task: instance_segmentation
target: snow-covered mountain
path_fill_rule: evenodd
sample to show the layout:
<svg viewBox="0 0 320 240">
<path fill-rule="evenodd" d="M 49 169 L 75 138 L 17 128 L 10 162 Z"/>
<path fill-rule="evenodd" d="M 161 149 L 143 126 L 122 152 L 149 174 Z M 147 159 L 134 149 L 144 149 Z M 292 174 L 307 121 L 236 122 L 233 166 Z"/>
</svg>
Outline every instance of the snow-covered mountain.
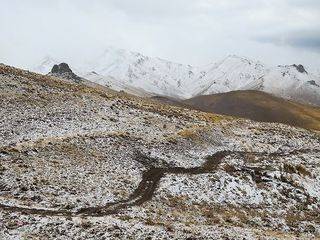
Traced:
<svg viewBox="0 0 320 240">
<path fill-rule="evenodd" d="M 84 69 L 89 69 L 101 76 L 110 76 L 131 87 L 137 88 L 141 88 L 150 93 L 172 96 L 184 97 L 187 92 L 187 88 L 191 85 L 194 78 L 194 71 L 193 67 L 171 62 L 157 58 L 151 58 L 135 52 L 131 52 L 120 49 L 108 48 L 103 54 L 96 59 L 85 66 Z"/>
<path fill-rule="evenodd" d="M 72 63 L 71 64 L 75 73 L 83 77 L 118 90 L 133 89 L 140 89 L 153 95 L 163 95 L 184 98 L 190 95 L 192 83 L 195 77 L 194 67 L 168 61 L 158 58 L 151 58 L 136 52 L 124 51 L 126 50 L 111 48 L 110 46 L 104 53 L 93 60 L 79 66 Z M 59 61 L 46 57 L 39 66 L 33 69 L 36 72 L 47 74 L 51 69 L 51 67 Z"/>
<path fill-rule="evenodd" d="M 184 99 L 200 95 L 225 92 L 237 90 L 259 90 L 271 93 L 277 96 L 309 103 L 320 105 L 320 77 L 318 73 L 313 74 L 309 72 L 301 65 L 295 65 L 268 67 L 262 63 L 245 58 L 233 55 L 228 56 L 224 60 L 201 67 L 196 67 L 172 62 L 158 58 L 152 58 L 138 53 L 110 47 L 103 54 L 88 62 L 80 65 L 76 65 L 71 62 L 74 72 L 78 75 L 91 81 L 108 86 L 116 90 L 124 90 L 137 95 L 162 95 L 177 98 Z M 48 73 L 53 65 L 60 62 L 47 56 L 42 63 L 32 70 L 45 74 Z"/>
<path fill-rule="evenodd" d="M 267 70 L 267 72 L 260 80 L 260 86 L 259 90 L 265 91 L 284 98 L 297 100 L 301 102 L 312 103 L 320 106 L 320 77 L 317 77 L 315 74 L 307 72 L 302 65 L 297 65 L 293 64 L 295 65 L 278 66 Z"/>
<path fill-rule="evenodd" d="M 226 92 L 237 90 L 258 90 L 273 94 L 282 98 L 295 100 L 301 102 L 320 105 L 320 77 L 315 74 L 307 72 L 303 66 L 294 64 L 292 65 L 278 66 L 269 68 L 261 63 L 252 61 L 245 58 L 234 56 L 229 56 L 223 61 L 213 65 L 213 67 L 208 71 L 203 73 L 203 83 L 195 93 L 194 96 Z"/>
</svg>

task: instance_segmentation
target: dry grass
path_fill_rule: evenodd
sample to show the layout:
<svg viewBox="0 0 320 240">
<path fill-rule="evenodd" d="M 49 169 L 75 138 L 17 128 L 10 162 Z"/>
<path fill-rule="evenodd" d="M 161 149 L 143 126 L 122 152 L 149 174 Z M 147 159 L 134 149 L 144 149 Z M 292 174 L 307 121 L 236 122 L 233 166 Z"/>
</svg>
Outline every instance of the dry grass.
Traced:
<svg viewBox="0 0 320 240">
<path fill-rule="evenodd" d="M 283 170 L 288 173 L 294 173 L 298 174 L 302 176 L 305 176 L 312 177 L 312 174 L 307 170 L 305 166 L 301 165 L 302 164 L 296 165 L 296 166 L 289 163 L 285 163 L 283 167 Z"/>
<path fill-rule="evenodd" d="M 184 129 L 178 132 L 177 134 L 182 137 L 185 138 L 195 139 L 197 135 L 197 131 L 199 130 L 199 127 L 195 126 L 193 127 Z"/>
</svg>

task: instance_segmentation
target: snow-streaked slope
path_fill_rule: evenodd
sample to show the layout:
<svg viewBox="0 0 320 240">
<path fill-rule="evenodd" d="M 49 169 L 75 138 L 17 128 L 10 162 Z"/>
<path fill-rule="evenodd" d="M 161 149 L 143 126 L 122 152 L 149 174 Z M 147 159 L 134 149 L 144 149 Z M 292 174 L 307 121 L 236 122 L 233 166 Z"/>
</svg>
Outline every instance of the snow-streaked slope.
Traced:
<svg viewBox="0 0 320 240">
<path fill-rule="evenodd" d="M 171 62 L 157 58 L 151 58 L 135 52 L 131 52 L 119 49 L 108 48 L 102 55 L 84 67 L 85 69 L 89 69 L 103 76 L 110 76 L 117 79 L 131 87 L 137 88 L 141 88 L 148 92 L 157 94 L 183 97 L 186 92 L 188 86 L 189 87 L 194 77 L 193 67 Z"/>
<path fill-rule="evenodd" d="M 261 80 L 261 90 L 289 99 L 299 100 L 298 101 L 314 103 L 318 105 L 320 104 L 320 79 L 315 75 L 306 71 L 299 71 L 296 65 L 292 65 L 288 66 L 280 66 L 273 68 L 269 69 L 267 73 Z"/>
<path fill-rule="evenodd" d="M 110 88 L 117 91 L 121 91 L 122 90 L 128 93 L 139 96 L 148 97 L 152 96 L 153 94 L 144 90 L 143 88 L 137 87 L 132 86 L 126 83 L 126 82 L 119 79 L 115 79 L 114 77 L 108 76 L 104 76 L 99 74 L 94 71 L 91 72 L 82 74 L 83 78 L 88 79 L 93 82 Z"/>
<path fill-rule="evenodd" d="M 219 62 L 214 63 L 201 67 L 195 67 L 172 62 L 157 58 L 148 57 L 138 53 L 110 47 L 100 56 L 86 63 L 80 65 L 76 65 L 71 62 L 70 63 L 75 73 L 80 76 L 97 83 L 108 86 L 116 90 L 123 90 L 134 94 L 143 96 L 150 95 L 162 95 L 171 97 L 184 99 L 196 96 L 216 93 L 220 93 L 237 90 L 259 90 L 271 93 L 277 96 L 298 101 L 320 105 L 320 77 L 318 73 L 313 74 L 307 71 L 301 71 L 298 66 L 294 65 L 286 66 L 268 67 L 262 63 L 242 57 L 231 55 Z M 46 74 L 50 71 L 51 67 L 59 61 L 47 57 L 40 66 L 33 69 L 34 71 Z"/>
<path fill-rule="evenodd" d="M 260 78 L 264 75 L 266 71 L 265 66 L 258 62 L 255 62 L 246 58 L 233 55 L 231 55 L 220 62 L 216 63 L 203 67 L 198 75 L 197 79 L 199 84 L 192 95 L 199 95 L 217 93 L 226 92 L 235 90 L 246 89 L 248 85 L 251 87 L 252 82 L 256 82 L 256 80 Z"/>
</svg>

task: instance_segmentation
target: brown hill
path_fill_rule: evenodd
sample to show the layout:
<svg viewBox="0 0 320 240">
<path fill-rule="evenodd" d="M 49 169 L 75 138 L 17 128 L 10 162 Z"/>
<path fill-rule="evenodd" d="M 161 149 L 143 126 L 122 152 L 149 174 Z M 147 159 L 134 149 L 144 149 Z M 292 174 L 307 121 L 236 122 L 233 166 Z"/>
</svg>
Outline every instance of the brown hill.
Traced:
<svg viewBox="0 0 320 240">
<path fill-rule="evenodd" d="M 264 122 L 277 122 L 300 127 L 317 130 L 320 131 L 320 108 L 285 100 L 274 96 L 270 94 L 259 91 L 253 91 L 250 90 L 246 91 L 236 91 L 225 93 L 201 96 L 199 96 L 186 100 L 182 102 L 202 111 L 234 116 Z"/>
</svg>

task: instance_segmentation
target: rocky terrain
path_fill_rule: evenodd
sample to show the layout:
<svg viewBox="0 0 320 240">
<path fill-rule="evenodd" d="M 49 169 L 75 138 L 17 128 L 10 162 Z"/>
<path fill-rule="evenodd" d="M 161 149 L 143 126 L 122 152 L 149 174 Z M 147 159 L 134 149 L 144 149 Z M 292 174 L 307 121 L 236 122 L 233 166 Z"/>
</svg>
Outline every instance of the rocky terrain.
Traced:
<svg viewBox="0 0 320 240">
<path fill-rule="evenodd" d="M 205 239 L 316 239 L 320 237 L 320 136 L 316 132 L 274 123 L 260 123 L 171 106 L 93 85 L 78 83 L 53 76 L 44 76 L 0 64 L 0 239 Z"/>
</svg>

